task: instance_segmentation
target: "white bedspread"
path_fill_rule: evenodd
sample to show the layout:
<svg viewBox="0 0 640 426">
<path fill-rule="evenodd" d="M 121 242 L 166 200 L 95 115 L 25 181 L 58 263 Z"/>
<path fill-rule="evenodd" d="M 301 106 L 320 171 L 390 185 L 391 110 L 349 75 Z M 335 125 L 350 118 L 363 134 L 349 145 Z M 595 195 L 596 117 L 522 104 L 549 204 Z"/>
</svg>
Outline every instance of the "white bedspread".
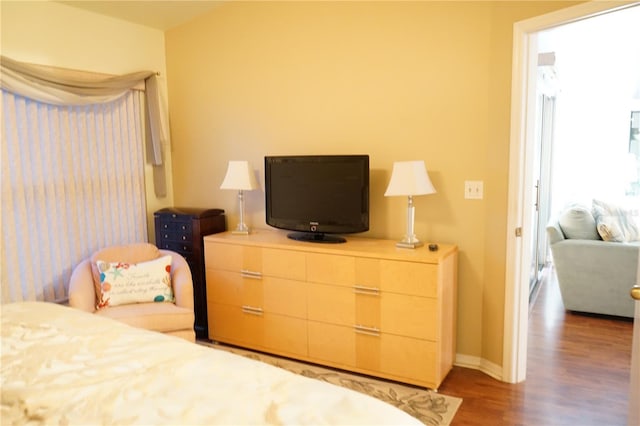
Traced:
<svg viewBox="0 0 640 426">
<path fill-rule="evenodd" d="M 2 405 L 0 422 L 4 424 L 92 424 L 143 425 L 174 424 L 178 425 L 301 424 L 367 424 L 421 424 L 418 420 L 384 402 L 344 388 L 294 374 L 276 367 L 223 351 L 204 347 L 162 334 L 136 329 L 115 321 L 59 305 L 39 302 L 27 302 L 1 305 L 1 373 Z"/>
</svg>

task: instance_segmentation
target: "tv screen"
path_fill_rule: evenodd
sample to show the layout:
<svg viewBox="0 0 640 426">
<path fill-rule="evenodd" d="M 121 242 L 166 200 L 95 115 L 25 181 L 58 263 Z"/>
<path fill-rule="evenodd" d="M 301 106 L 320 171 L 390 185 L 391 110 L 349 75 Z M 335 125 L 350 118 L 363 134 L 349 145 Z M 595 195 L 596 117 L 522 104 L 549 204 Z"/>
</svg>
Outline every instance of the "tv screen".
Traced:
<svg viewBox="0 0 640 426">
<path fill-rule="evenodd" d="M 265 156 L 265 192 L 266 222 L 269 226 L 297 232 L 288 235 L 291 239 L 319 242 L 344 242 L 345 239 L 336 234 L 342 234 L 362 232 L 369 230 L 369 155 L 334 155 L 326 156 L 313 155 L 309 156 Z"/>
</svg>

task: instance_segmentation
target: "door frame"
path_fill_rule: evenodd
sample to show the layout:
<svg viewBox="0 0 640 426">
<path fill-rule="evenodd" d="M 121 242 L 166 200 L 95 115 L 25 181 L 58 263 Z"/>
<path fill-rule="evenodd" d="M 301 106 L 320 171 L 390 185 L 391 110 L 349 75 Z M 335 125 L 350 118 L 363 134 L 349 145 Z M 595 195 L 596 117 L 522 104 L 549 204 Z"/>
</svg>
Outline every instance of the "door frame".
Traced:
<svg viewBox="0 0 640 426">
<path fill-rule="evenodd" d="M 514 23 L 513 35 L 510 143 L 506 267 L 502 381 L 516 383 L 526 380 L 528 313 L 528 301 L 529 269 L 532 254 L 530 249 L 532 237 L 529 210 L 525 207 L 530 205 L 532 200 L 532 168 L 526 159 L 531 157 L 531 151 L 535 145 L 534 136 L 536 87 L 537 47 L 537 33 L 551 28 L 638 5 L 638 1 L 592 1 Z"/>
</svg>

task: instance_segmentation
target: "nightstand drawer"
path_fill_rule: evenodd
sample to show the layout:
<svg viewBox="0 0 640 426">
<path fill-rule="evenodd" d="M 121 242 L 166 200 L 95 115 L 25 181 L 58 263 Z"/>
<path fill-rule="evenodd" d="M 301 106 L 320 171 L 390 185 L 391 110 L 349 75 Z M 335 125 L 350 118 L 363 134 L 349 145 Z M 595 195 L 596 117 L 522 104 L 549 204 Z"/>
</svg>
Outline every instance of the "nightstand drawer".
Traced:
<svg viewBox="0 0 640 426">
<path fill-rule="evenodd" d="M 187 235 L 191 235 L 192 231 L 192 224 L 189 222 L 170 221 L 164 220 L 160 220 L 160 231 L 164 233 L 165 232 L 169 232 L 178 231 L 183 233 Z"/>
<path fill-rule="evenodd" d="M 192 250 L 192 243 L 183 243 L 167 241 L 165 242 L 161 242 L 158 246 L 159 248 L 174 251 L 184 255 L 190 253 Z"/>
<path fill-rule="evenodd" d="M 183 242 L 192 242 L 194 236 L 190 232 L 188 233 L 183 231 L 177 230 L 179 231 L 161 231 L 162 241 Z"/>
</svg>

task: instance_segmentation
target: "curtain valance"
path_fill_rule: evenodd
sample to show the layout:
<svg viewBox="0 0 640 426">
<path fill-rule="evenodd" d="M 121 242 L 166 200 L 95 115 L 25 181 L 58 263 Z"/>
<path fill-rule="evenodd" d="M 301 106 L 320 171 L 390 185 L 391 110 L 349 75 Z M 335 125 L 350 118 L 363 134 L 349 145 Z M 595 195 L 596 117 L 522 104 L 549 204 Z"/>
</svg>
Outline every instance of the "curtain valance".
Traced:
<svg viewBox="0 0 640 426">
<path fill-rule="evenodd" d="M 163 131 L 157 79 L 157 73 L 150 71 L 141 71 L 117 76 L 85 75 L 81 77 L 61 74 L 37 65 L 16 61 L 4 56 L 0 56 L 0 81 L 2 90 L 40 102 L 57 105 L 83 105 L 104 103 L 112 101 L 144 82 L 145 92 L 146 115 L 148 120 L 147 149 L 148 161 L 155 166 L 162 166 L 162 147 L 166 141 Z M 156 187 L 156 193 L 167 191 Z"/>
</svg>

